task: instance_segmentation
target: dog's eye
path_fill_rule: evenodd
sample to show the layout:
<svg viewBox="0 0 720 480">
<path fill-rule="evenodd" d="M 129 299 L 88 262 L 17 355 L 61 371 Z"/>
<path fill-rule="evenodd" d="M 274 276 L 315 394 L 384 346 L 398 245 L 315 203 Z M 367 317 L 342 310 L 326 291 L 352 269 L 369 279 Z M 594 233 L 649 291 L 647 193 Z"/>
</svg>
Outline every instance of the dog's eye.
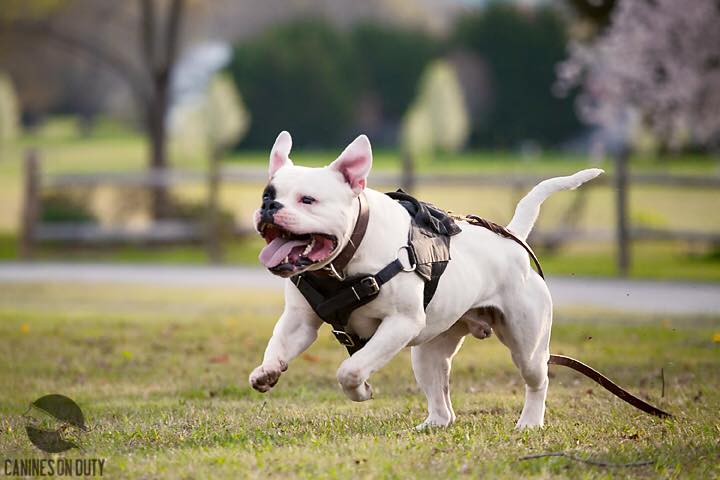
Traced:
<svg viewBox="0 0 720 480">
<path fill-rule="evenodd" d="M 300 200 L 303 204 L 313 204 L 316 200 L 316 199 L 310 196 L 302 196 Z"/>
</svg>

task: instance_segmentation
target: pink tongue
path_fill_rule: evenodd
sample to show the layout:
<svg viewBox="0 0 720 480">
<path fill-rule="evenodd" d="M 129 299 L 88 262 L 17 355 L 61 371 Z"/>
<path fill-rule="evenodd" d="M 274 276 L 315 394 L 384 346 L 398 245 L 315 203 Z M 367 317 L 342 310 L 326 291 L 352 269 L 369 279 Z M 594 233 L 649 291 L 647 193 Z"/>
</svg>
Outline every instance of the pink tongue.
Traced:
<svg viewBox="0 0 720 480">
<path fill-rule="evenodd" d="M 294 247 L 308 244 L 307 242 L 298 240 L 291 241 L 280 237 L 277 237 L 264 247 L 259 256 L 260 262 L 268 268 L 274 267 L 281 263 Z"/>
</svg>

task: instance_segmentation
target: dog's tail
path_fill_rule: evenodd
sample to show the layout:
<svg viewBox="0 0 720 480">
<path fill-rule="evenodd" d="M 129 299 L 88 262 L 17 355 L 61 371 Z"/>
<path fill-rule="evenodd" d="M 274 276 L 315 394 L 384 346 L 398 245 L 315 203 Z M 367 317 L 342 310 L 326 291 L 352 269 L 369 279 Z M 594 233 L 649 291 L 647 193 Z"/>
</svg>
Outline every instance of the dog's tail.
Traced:
<svg viewBox="0 0 720 480">
<path fill-rule="evenodd" d="M 513 218 L 506 228 L 522 240 L 526 240 L 535 223 L 538 216 L 541 204 L 552 194 L 559 191 L 573 189 L 605 172 L 603 169 L 593 168 L 580 171 L 571 176 L 557 177 L 545 180 L 536 185 L 526 196 L 521 199 L 517 206 Z"/>
</svg>

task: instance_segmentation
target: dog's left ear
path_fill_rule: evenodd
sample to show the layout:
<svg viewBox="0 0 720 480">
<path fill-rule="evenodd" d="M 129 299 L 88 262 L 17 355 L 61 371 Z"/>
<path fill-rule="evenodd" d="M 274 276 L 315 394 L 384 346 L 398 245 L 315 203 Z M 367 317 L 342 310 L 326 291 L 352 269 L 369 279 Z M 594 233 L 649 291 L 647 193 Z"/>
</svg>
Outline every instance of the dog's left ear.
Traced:
<svg viewBox="0 0 720 480">
<path fill-rule="evenodd" d="M 369 139 L 366 135 L 359 135 L 353 142 L 349 144 L 336 160 L 328 168 L 334 169 L 342 173 L 346 181 L 357 196 L 366 187 L 368 175 L 372 166 L 372 151 Z"/>
</svg>

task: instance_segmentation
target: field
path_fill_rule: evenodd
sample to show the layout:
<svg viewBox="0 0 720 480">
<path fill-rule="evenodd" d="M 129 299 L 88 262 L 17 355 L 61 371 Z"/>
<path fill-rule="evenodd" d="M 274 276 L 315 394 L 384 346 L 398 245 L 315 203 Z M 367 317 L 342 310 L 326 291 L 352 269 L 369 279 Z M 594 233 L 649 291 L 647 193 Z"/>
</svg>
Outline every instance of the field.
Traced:
<svg viewBox="0 0 720 480">
<path fill-rule="evenodd" d="M 414 381 L 407 351 L 371 378 L 376 399 L 359 405 L 346 400 L 335 381 L 335 371 L 345 355 L 323 327 L 319 341 L 290 367 L 273 392 L 263 396 L 249 388 L 246 377 L 259 360 L 281 306 L 279 295 L 262 291 L 204 290 L 92 285 L 3 285 L 0 296 L 0 365 L 3 393 L 0 397 L 0 452 L 4 458 L 43 458 L 26 438 L 22 415 L 30 402 L 47 393 L 62 393 L 79 402 L 92 429 L 81 437 L 83 450 L 69 453 L 70 458 L 106 458 L 106 478 L 374 478 L 500 478 L 607 478 L 611 476 L 716 479 L 720 474 L 720 356 L 719 317 L 650 317 L 604 312 L 562 311 L 556 315 L 551 351 L 574 356 L 605 372 L 626 387 L 675 414 L 675 418 L 661 421 L 630 408 L 585 378 L 560 367 L 552 367 L 545 429 L 519 432 L 512 429 L 522 405 L 522 384 L 505 348 L 493 337 L 484 341 L 469 338 L 453 364 L 452 392 L 458 422 L 449 429 L 418 433 L 412 428 L 425 418 L 425 401 Z M 615 463 L 650 462 L 636 467 L 599 467 L 557 456 L 520 461 L 521 456 L 560 451 L 580 458 Z M 665 397 L 659 373 L 663 368 Z"/>
<path fill-rule="evenodd" d="M 50 123 L 6 150 L 0 160 L 0 260 L 15 259 L 20 201 L 20 165 L 24 149 L 38 147 L 43 160 L 43 169 L 46 173 L 132 171 L 144 168 L 145 146 L 138 135 L 111 124 L 101 124 L 91 137 L 78 137 L 69 121 L 61 119 Z M 645 227 L 682 229 L 709 232 L 720 230 L 720 209 L 707 208 L 720 198 L 716 190 L 639 186 L 632 189 L 630 197 L 632 224 Z M 643 242 L 634 242 L 632 277 L 720 281 L 720 251 L 706 245 L 677 242 Z M 548 152 L 532 158 L 523 157 L 518 151 L 502 152 L 473 152 L 434 159 L 419 159 L 419 172 L 493 173 L 504 172 L 569 173 L 595 164 L 583 156 Z M 501 223 L 508 221 L 521 192 L 506 188 L 422 187 L 415 192 L 418 197 L 455 212 L 474 213 Z M 162 262 L 206 262 L 203 248 L 188 246 L 165 248 L 68 249 L 41 248 L 37 257 L 53 260 L 69 258 L 79 260 Z M 613 243 L 606 240 L 583 244 L 571 244 L 555 252 L 539 251 L 546 270 L 552 274 L 611 275 L 615 273 Z M 687 155 L 660 160 L 637 157 L 633 159 L 633 171 L 685 173 L 703 175 L 717 175 L 718 163 L 708 157 Z M 614 224 L 613 191 L 608 187 L 587 188 L 586 206 L 579 220 L 579 227 L 611 232 Z M 223 207 L 233 215 L 238 223 L 247 225 L 262 188 L 260 184 L 236 184 L 223 187 L 221 198 Z M 577 194 L 572 192 L 557 195 L 545 202 L 537 228 L 549 230 L 558 224 Z M 256 239 L 229 241 L 225 246 L 229 263 L 255 264 L 260 245 Z M 129 192 L 99 188 L 92 196 L 92 205 L 104 222 L 115 215 L 118 199 L 127 197 Z M 203 156 L 175 147 L 172 156 L 174 166 L 197 170 L 204 170 Z M 292 155 L 297 164 L 326 165 L 334 158 L 334 152 L 316 152 L 299 150 Z M 231 155 L 227 163 L 262 166 L 267 158 L 267 152 L 244 152 Z M 375 154 L 375 169 L 397 172 L 399 164 L 396 152 L 379 150 Z M 202 202 L 203 186 L 199 185 L 174 190 L 179 199 Z M 397 185 L 370 185 L 381 190 L 395 189 Z M 598 165 L 611 172 L 612 163 L 604 161 Z"/>
</svg>

